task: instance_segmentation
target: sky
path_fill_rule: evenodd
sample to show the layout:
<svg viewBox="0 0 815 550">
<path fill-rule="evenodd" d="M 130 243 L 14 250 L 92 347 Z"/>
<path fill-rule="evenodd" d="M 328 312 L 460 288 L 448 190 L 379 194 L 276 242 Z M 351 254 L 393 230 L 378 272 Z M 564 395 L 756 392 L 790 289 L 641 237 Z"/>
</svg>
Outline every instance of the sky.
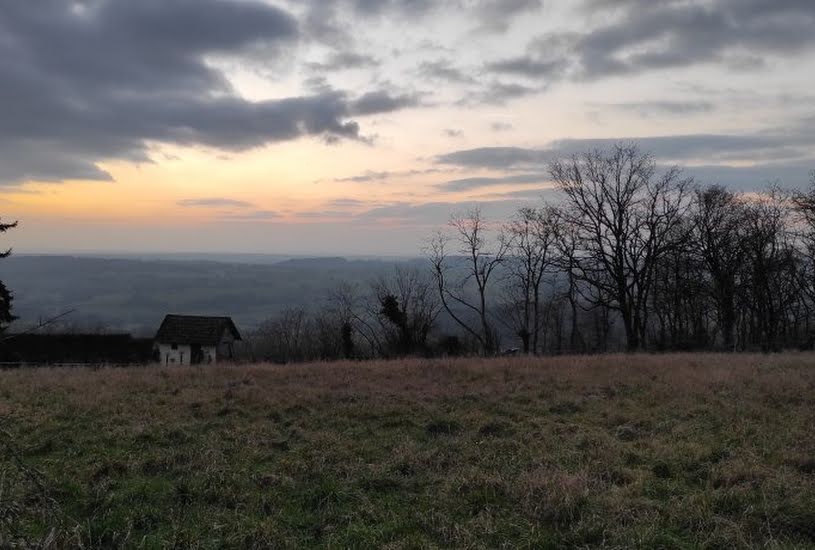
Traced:
<svg viewBox="0 0 815 550">
<path fill-rule="evenodd" d="M 815 166 L 815 2 L 809 0 L 158 0 L 6 0 L 0 6 L 0 220 L 20 222 L 0 243 L 20 253 L 89 252 L 202 252 L 405 255 L 419 253 L 424 241 L 454 213 L 479 204 L 490 219 L 503 220 L 519 207 L 554 199 L 546 168 L 558 156 L 634 141 L 662 166 L 678 164 L 700 184 L 717 183 L 748 192 L 776 182 L 789 187 L 804 186 Z"/>
</svg>

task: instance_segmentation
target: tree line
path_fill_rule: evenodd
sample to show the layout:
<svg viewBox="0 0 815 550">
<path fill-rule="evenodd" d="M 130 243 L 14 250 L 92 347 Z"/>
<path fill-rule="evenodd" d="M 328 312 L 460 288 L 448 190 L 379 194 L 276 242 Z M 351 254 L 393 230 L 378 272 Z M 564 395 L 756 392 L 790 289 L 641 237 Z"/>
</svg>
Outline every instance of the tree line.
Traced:
<svg viewBox="0 0 815 550">
<path fill-rule="evenodd" d="M 491 355 L 507 351 L 528 354 L 597 353 L 612 351 L 716 350 L 721 351 L 811 349 L 815 341 L 815 172 L 809 190 L 787 191 L 773 185 L 760 192 L 737 192 L 718 185 L 699 185 L 676 167 L 660 170 L 654 158 L 634 145 L 619 144 L 607 150 L 596 150 L 553 161 L 548 169 L 560 200 L 518 210 L 511 220 L 492 224 L 478 207 L 451 218 L 448 226 L 428 240 L 424 253 L 429 265 L 427 270 L 396 268 L 392 277 L 365 284 L 340 284 L 320 311 L 290 310 L 264 324 L 252 340 L 253 352 L 278 361 L 472 353 Z"/>
</svg>

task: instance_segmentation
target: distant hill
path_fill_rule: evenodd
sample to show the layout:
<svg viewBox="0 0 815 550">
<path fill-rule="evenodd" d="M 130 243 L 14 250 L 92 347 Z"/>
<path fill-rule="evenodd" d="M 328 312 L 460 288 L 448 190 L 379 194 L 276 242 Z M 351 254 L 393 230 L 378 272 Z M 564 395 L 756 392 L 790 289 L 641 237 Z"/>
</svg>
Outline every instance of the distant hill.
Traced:
<svg viewBox="0 0 815 550">
<path fill-rule="evenodd" d="M 14 328 L 19 330 L 36 321 L 71 308 L 77 309 L 68 322 L 83 330 L 102 328 L 109 330 L 128 331 L 138 335 L 152 335 L 165 313 L 220 314 L 233 316 L 242 329 L 249 329 L 286 308 L 294 306 L 318 306 L 324 302 L 329 291 L 343 281 L 363 283 L 392 272 L 396 264 L 426 266 L 423 260 L 319 258 L 266 257 L 257 263 L 248 263 L 244 254 L 231 261 L 217 261 L 197 257 L 179 260 L 129 257 L 105 258 L 90 256 L 13 255 L 0 263 L 0 278 L 13 290 L 15 313 L 21 317 Z"/>
</svg>

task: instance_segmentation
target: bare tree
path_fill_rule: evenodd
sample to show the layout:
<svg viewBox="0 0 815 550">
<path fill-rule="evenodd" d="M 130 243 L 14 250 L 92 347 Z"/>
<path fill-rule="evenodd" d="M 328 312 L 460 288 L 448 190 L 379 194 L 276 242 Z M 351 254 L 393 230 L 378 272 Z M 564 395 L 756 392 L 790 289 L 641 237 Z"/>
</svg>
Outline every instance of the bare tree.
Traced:
<svg viewBox="0 0 815 550">
<path fill-rule="evenodd" d="M 579 253 L 576 258 L 576 270 L 580 278 L 595 290 L 594 299 L 618 311 L 623 321 L 628 351 L 636 351 L 644 345 L 648 323 L 648 298 L 652 287 L 657 260 L 675 245 L 676 230 L 688 206 L 688 197 L 691 180 L 682 177 L 680 170 L 675 167 L 658 176 L 654 158 L 632 145 L 616 145 L 609 152 L 596 151 L 553 162 L 550 167 L 551 176 L 565 196 L 564 220 L 576 230 Z"/>
<path fill-rule="evenodd" d="M 341 320 L 341 334 L 346 352 L 346 356 L 350 355 L 349 350 L 357 347 L 352 344 L 354 334 L 359 335 L 367 345 L 368 351 L 364 355 L 375 357 L 380 356 L 382 352 L 382 344 L 376 319 L 377 309 L 369 296 L 362 292 L 358 285 L 342 282 L 329 292 L 329 306 L 333 311 L 334 316 Z"/>
<path fill-rule="evenodd" d="M 509 291 L 512 304 L 517 304 L 512 315 L 516 333 L 521 339 L 524 353 L 538 353 L 541 330 L 543 326 L 542 295 L 544 280 L 547 275 L 551 275 L 555 262 L 558 211 L 553 207 L 546 206 L 539 208 L 524 207 L 518 210 L 514 219 L 509 222 L 505 230 L 511 243 L 507 262 L 510 282 Z"/>
<path fill-rule="evenodd" d="M 815 170 L 811 174 L 811 181 L 810 188 L 804 192 L 798 192 L 793 195 L 792 201 L 800 217 L 800 222 L 802 226 L 801 234 L 806 253 L 809 257 L 815 261 Z"/>
<path fill-rule="evenodd" d="M 707 348 L 716 334 L 710 330 L 710 315 L 715 308 L 710 308 L 714 291 L 711 287 L 710 278 L 706 271 L 704 262 L 691 246 L 691 242 L 699 238 L 686 241 L 684 247 L 682 236 L 691 232 L 692 217 L 687 217 L 682 225 L 677 226 L 677 246 L 673 247 L 657 261 L 654 279 L 654 287 L 650 294 L 653 323 L 650 332 L 657 350 L 687 350 Z"/>
<path fill-rule="evenodd" d="M 745 254 L 743 244 L 745 217 L 746 213 L 743 201 L 734 193 L 720 186 L 712 186 L 695 192 L 691 215 L 693 236 L 692 242 L 694 253 L 698 255 L 703 263 L 710 279 L 710 295 L 714 302 L 718 327 L 721 333 L 723 349 L 732 350 L 735 344 L 735 332 L 737 316 L 736 302 Z"/>
<path fill-rule="evenodd" d="M 474 208 L 462 216 L 452 216 L 450 224 L 454 231 L 453 241 L 458 245 L 459 256 L 451 256 L 449 250 L 450 238 L 439 232 L 430 242 L 427 251 L 440 300 L 444 309 L 456 323 L 477 341 L 484 355 L 497 352 L 498 340 L 491 318 L 489 295 L 492 288 L 492 282 L 497 269 L 504 261 L 509 247 L 509 240 L 501 230 L 490 239 L 490 229 L 479 208 Z"/>
<path fill-rule="evenodd" d="M 346 343 L 343 339 L 346 335 L 344 328 L 348 320 L 342 319 L 332 307 L 324 307 L 313 315 L 310 335 L 312 352 L 314 359 L 327 360 L 335 360 L 343 357 L 350 358 L 351 354 L 346 353 Z"/>
<path fill-rule="evenodd" d="M 779 351 L 781 344 L 781 332 L 785 325 L 790 307 L 797 299 L 800 288 L 797 283 L 798 260 L 789 229 L 790 224 L 788 199 L 780 189 L 773 188 L 746 203 L 744 249 L 747 260 L 745 305 L 750 314 L 748 328 L 753 343 L 758 345 L 765 351 Z"/>
<path fill-rule="evenodd" d="M 397 266 L 392 277 L 388 278 L 383 277 L 373 282 L 372 287 L 380 307 L 379 313 L 386 325 L 384 339 L 389 340 L 397 355 L 409 355 L 427 349 L 428 338 L 441 309 L 433 283 L 425 274 L 416 269 Z"/>
<path fill-rule="evenodd" d="M 815 307 L 815 170 L 811 174 L 811 183 L 808 191 L 795 193 L 792 201 L 799 218 L 796 223 L 800 226 L 799 233 L 800 248 L 803 256 L 799 273 L 799 280 L 802 292 L 805 296 L 804 305 L 806 312 L 805 327 L 806 337 L 809 342 L 808 348 L 815 344 L 815 338 L 810 327 L 810 318 Z"/>
<path fill-rule="evenodd" d="M 569 224 L 562 211 L 558 210 L 555 225 L 557 251 L 554 262 L 564 279 L 564 288 L 559 292 L 569 305 L 570 316 L 569 351 L 574 353 L 585 347 L 585 342 L 580 330 L 579 319 L 579 311 L 582 307 L 580 281 L 578 274 L 579 267 L 578 256 L 579 235 L 575 226 Z M 582 300 L 592 309 L 607 309 L 604 305 L 608 300 Z M 600 337 L 596 338 L 604 347 L 608 328 L 602 330 L 595 330 Z M 608 317 L 607 310 L 604 316 L 595 317 L 595 321 Z M 595 329 L 601 328 L 595 324 Z"/>
</svg>

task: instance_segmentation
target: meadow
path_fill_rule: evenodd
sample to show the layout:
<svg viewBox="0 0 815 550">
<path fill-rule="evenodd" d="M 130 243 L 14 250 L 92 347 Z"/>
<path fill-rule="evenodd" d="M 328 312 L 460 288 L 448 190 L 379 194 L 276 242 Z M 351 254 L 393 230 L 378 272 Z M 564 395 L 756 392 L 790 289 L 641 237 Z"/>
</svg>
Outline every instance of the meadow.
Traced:
<svg viewBox="0 0 815 550">
<path fill-rule="evenodd" d="M 815 354 L 591 356 L 587 357 L 415 360 L 384 362 L 172 368 L 37 369 L 0 371 L 0 547 L 24 546 L 105 548 L 226 547 L 434 548 L 526 548 L 619 547 L 660 548 L 815 547 Z"/>
</svg>

